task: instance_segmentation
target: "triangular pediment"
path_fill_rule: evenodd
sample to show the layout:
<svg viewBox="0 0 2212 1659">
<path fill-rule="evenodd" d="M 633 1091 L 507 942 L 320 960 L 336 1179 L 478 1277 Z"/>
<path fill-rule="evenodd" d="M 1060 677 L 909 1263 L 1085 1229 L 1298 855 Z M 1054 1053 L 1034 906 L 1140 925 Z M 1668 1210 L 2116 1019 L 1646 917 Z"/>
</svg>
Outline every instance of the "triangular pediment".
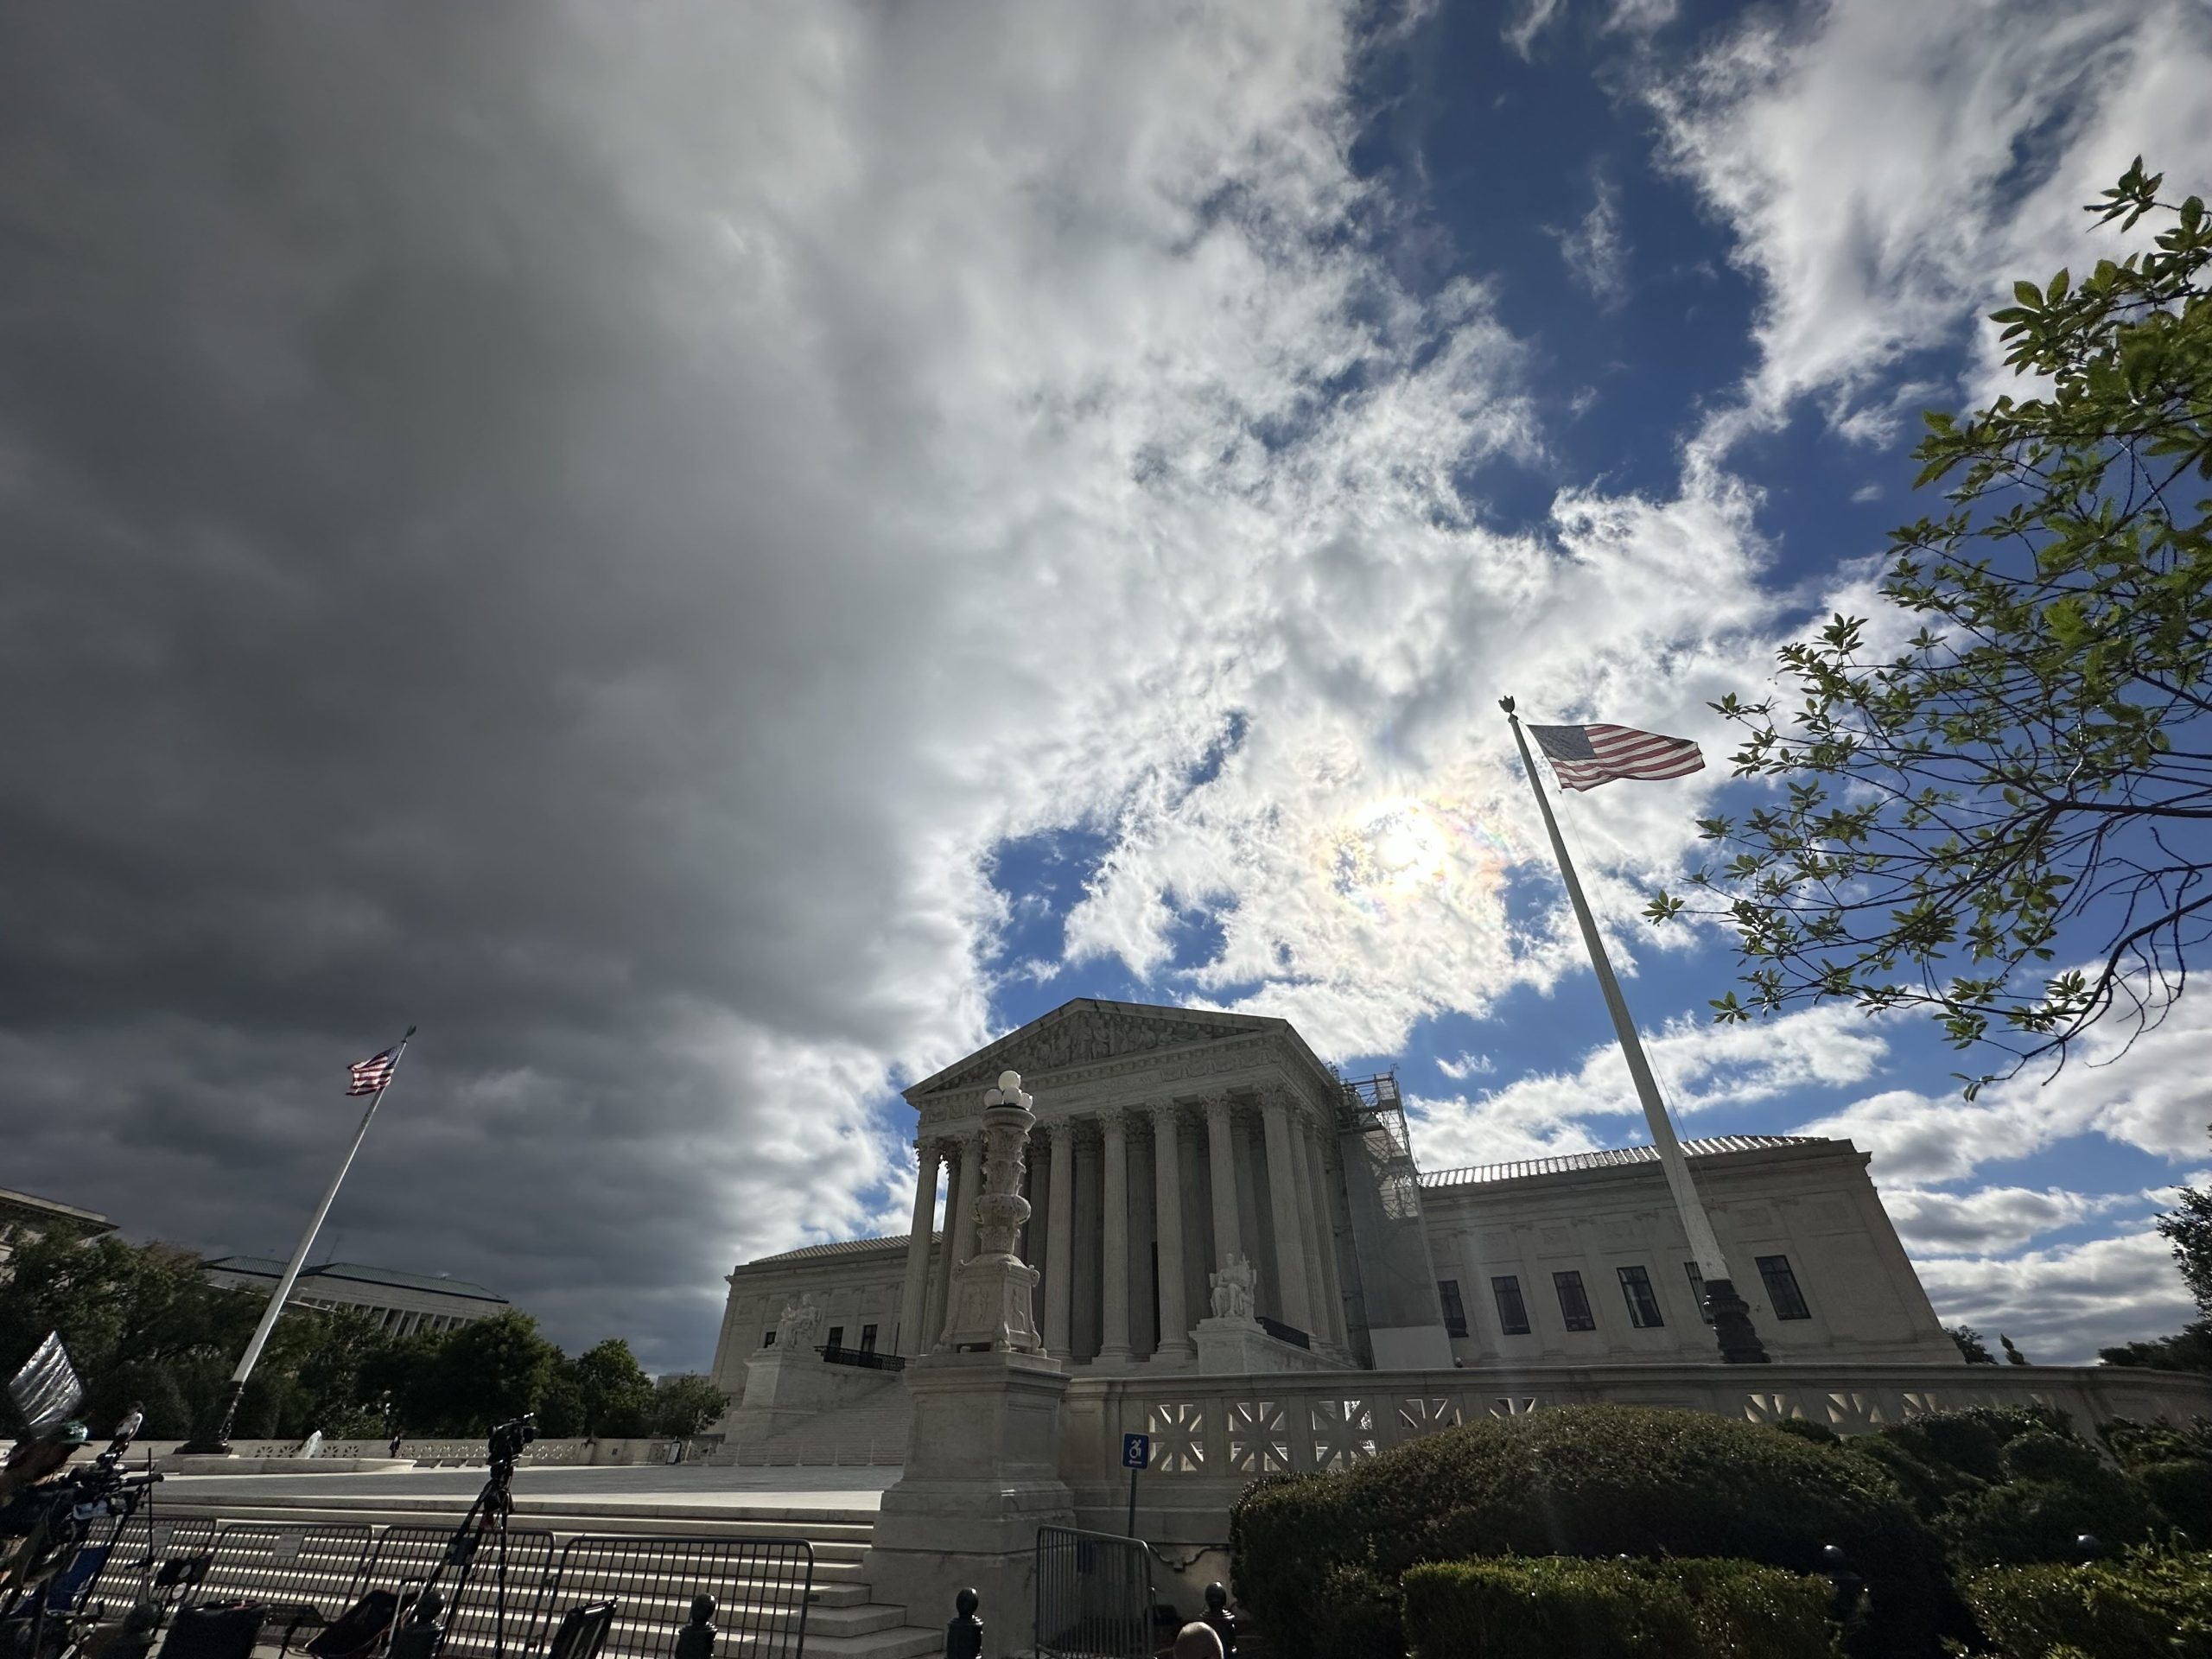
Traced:
<svg viewBox="0 0 2212 1659">
<path fill-rule="evenodd" d="M 1033 1078 L 1067 1068 L 1139 1053 L 1195 1046 L 1289 1029 L 1287 1021 L 1276 1018 L 1077 998 L 1019 1028 L 905 1091 L 908 1100 L 989 1085 L 1007 1069 Z"/>
</svg>

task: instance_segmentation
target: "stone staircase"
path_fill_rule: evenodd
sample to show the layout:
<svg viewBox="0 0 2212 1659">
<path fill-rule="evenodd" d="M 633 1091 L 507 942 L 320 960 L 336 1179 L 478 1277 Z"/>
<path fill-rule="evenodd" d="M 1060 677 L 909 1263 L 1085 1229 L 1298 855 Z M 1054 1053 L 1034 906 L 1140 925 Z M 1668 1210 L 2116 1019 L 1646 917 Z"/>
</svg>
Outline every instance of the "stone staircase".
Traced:
<svg viewBox="0 0 2212 1659">
<path fill-rule="evenodd" d="M 943 1621 L 951 1616 L 950 1591 L 944 1609 L 917 1609 L 910 1624 L 907 1609 L 873 1603 L 863 1573 L 875 1518 L 874 1510 L 841 1507 L 801 1509 L 675 1501 L 626 1503 L 550 1496 L 517 1498 L 512 1522 L 517 1528 L 550 1530 L 557 1543 L 576 1535 L 805 1539 L 813 1546 L 814 1566 L 804 1652 L 810 1659 L 920 1659 L 943 1651 Z M 226 1522 L 259 1522 L 289 1524 L 417 1525 L 457 1522 L 460 1507 L 452 1497 L 319 1497 L 278 1500 L 195 1494 L 163 1498 L 160 1510 L 166 1518 L 204 1516 Z"/>
<path fill-rule="evenodd" d="M 912 1397 L 904 1387 L 892 1386 L 870 1397 L 835 1411 L 826 1411 L 779 1433 L 756 1439 L 742 1437 L 723 1446 L 707 1459 L 712 1465 L 753 1466 L 895 1466 L 904 1463 L 911 1435 L 912 1414 Z"/>
</svg>

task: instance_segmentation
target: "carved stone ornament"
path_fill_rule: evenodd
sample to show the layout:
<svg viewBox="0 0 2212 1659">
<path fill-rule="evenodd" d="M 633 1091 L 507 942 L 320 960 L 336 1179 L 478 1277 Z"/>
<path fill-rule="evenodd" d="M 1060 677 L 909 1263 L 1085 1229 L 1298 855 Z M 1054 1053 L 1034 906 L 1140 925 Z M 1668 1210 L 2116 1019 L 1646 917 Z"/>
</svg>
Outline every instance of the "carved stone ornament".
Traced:
<svg viewBox="0 0 2212 1659">
<path fill-rule="evenodd" d="M 1014 1243 L 1032 1207 L 1020 1193 L 1027 1136 L 1035 1124 L 1032 1097 L 1021 1090 L 1020 1073 L 1008 1070 L 985 1096 L 982 1186 L 976 1203 L 976 1254 L 955 1268 L 950 1314 L 938 1345 L 938 1351 L 1043 1353 L 1043 1344 L 1033 1315 L 1033 1293 L 1040 1275 L 1015 1254 Z"/>
<path fill-rule="evenodd" d="M 787 1303 L 779 1319 L 777 1345 L 786 1351 L 810 1347 L 812 1336 L 821 1322 L 822 1312 L 810 1292 L 793 1302 Z"/>
</svg>

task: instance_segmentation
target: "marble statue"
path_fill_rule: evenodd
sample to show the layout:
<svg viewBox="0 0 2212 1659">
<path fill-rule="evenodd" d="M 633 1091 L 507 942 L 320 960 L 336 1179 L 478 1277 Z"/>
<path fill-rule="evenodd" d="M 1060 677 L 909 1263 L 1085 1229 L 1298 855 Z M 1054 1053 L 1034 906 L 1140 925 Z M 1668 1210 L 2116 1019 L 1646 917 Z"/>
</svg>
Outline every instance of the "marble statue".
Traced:
<svg viewBox="0 0 2212 1659">
<path fill-rule="evenodd" d="M 812 1338 L 821 1321 L 822 1313 L 810 1293 L 805 1293 L 797 1301 L 786 1304 L 779 1319 L 777 1345 L 786 1350 L 812 1347 Z"/>
<path fill-rule="evenodd" d="M 1217 1318 L 1252 1319 L 1256 1298 L 1256 1268 L 1237 1252 L 1230 1252 L 1223 1268 L 1210 1275 L 1211 1313 Z"/>
</svg>

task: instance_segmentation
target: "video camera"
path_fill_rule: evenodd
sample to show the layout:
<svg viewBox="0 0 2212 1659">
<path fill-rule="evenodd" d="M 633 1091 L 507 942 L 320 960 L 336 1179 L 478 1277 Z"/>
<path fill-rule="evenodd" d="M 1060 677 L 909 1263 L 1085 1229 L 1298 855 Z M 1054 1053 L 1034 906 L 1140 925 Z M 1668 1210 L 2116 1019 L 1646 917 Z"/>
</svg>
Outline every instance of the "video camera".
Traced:
<svg viewBox="0 0 2212 1659">
<path fill-rule="evenodd" d="M 518 1418 L 495 1426 L 489 1433 L 488 1461 L 494 1465 L 505 1465 L 511 1469 L 524 1447 L 539 1437 L 534 1413 L 527 1413 Z"/>
</svg>

